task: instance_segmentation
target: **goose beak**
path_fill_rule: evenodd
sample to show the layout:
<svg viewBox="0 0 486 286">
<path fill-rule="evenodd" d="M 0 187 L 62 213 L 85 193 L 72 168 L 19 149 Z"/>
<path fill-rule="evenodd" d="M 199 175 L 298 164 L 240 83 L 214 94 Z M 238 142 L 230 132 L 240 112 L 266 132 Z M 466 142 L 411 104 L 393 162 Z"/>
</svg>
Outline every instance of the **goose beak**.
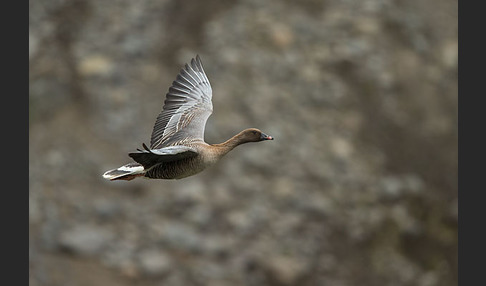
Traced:
<svg viewBox="0 0 486 286">
<path fill-rule="evenodd" d="M 273 140 L 275 139 L 271 136 L 267 135 L 263 133 L 261 133 L 260 141 L 261 140 Z"/>
</svg>

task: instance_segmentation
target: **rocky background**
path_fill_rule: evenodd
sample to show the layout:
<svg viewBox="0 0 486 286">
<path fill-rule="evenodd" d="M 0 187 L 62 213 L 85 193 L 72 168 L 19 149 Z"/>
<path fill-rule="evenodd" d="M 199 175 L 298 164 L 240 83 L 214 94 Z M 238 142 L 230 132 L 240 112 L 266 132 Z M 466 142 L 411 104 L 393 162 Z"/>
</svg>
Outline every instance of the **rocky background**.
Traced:
<svg viewBox="0 0 486 286">
<path fill-rule="evenodd" d="M 156 1 L 43 0 L 29 2 L 29 239 L 30 285 L 143 285 L 397 285 L 424 286 L 457 284 L 457 137 L 458 46 L 457 1 L 386 0 L 340 1 L 336 0 Z M 277 138 L 273 141 L 239 146 L 216 166 L 198 175 L 179 181 L 143 180 L 108 182 L 101 177 L 102 172 L 132 161 L 126 154 L 148 141 L 168 88 L 181 67 L 199 53 L 213 87 L 214 112 L 206 126 L 206 141 L 218 144 L 246 127 L 257 127 Z"/>
</svg>

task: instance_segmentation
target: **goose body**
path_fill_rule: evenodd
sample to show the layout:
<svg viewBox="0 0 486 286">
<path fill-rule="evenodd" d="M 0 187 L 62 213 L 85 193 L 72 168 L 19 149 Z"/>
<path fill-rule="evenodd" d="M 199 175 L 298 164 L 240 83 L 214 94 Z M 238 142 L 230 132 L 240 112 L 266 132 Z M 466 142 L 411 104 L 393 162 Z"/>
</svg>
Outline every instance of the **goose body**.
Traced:
<svg viewBox="0 0 486 286">
<path fill-rule="evenodd" d="M 110 180 L 131 180 L 137 177 L 144 177 L 154 179 L 180 179 L 197 174 L 217 162 L 225 155 L 237 146 L 249 142 L 256 142 L 274 139 L 255 128 L 247 128 L 221 144 L 209 144 L 204 141 L 204 129 L 208 118 L 211 114 L 213 109 L 212 102 L 212 88 L 204 71 L 200 57 L 196 56 L 180 72 L 167 93 L 163 108 L 157 118 L 152 132 L 150 148 L 143 144 L 143 148 L 128 154 L 135 162 L 129 163 L 116 169 L 110 170 L 103 174 L 104 178 Z"/>
</svg>

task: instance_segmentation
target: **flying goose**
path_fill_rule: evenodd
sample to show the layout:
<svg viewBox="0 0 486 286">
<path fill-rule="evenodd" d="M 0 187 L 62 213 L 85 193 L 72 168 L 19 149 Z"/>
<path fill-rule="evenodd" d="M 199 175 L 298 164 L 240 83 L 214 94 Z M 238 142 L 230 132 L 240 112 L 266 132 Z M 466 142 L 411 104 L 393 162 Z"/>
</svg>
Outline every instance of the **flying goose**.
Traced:
<svg viewBox="0 0 486 286">
<path fill-rule="evenodd" d="M 196 59 L 192 59 L 190 65 L 186 64 L 180 72 L 167 93 L 163 108 L 156 120 L 151 137 L 150 148 L 143 143 L 143 148 L 128 154 L 135 162 L 129 163 L 116 169 L 110 170 L 103 174 L 104 178 L 110 180 L 131 180 L 137 177 L 144 177 L 154 179 L 179 179 L 194 175 L 214 164 L 230 151 L 240 144 L 275 139 L 256 128 L 247 128 L 221 144 L 209 144 L 204 141 L 204 131 L 207 119 L 213 112 L 212 99 L 212 89 L 209 81 L 204 71 L 200 57 L 197 54 Z"/>
</svg>

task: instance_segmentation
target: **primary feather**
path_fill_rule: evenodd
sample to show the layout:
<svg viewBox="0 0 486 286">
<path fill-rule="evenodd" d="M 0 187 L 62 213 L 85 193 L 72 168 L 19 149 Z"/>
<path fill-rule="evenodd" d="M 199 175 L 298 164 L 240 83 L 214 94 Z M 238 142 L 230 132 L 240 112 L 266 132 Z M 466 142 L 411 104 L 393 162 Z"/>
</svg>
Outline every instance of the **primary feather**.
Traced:
<svg viewBox="0 0 486 286">
<path fill-rule="evenodd" d="M 209 81 L 205 73 L 199 55 L 196 59 L 192 59 L 190 65 L 186 64 L 170 87 L 164 103 L 163 109 L 157 118 L 153 129 L 150 148 L 156 149 L 177 144 L 182 140 L 191 140 L 204 141 L 204 131 L 206 122 L 213 110 L 212 101 L 212 89 Z"/>
</svg>

